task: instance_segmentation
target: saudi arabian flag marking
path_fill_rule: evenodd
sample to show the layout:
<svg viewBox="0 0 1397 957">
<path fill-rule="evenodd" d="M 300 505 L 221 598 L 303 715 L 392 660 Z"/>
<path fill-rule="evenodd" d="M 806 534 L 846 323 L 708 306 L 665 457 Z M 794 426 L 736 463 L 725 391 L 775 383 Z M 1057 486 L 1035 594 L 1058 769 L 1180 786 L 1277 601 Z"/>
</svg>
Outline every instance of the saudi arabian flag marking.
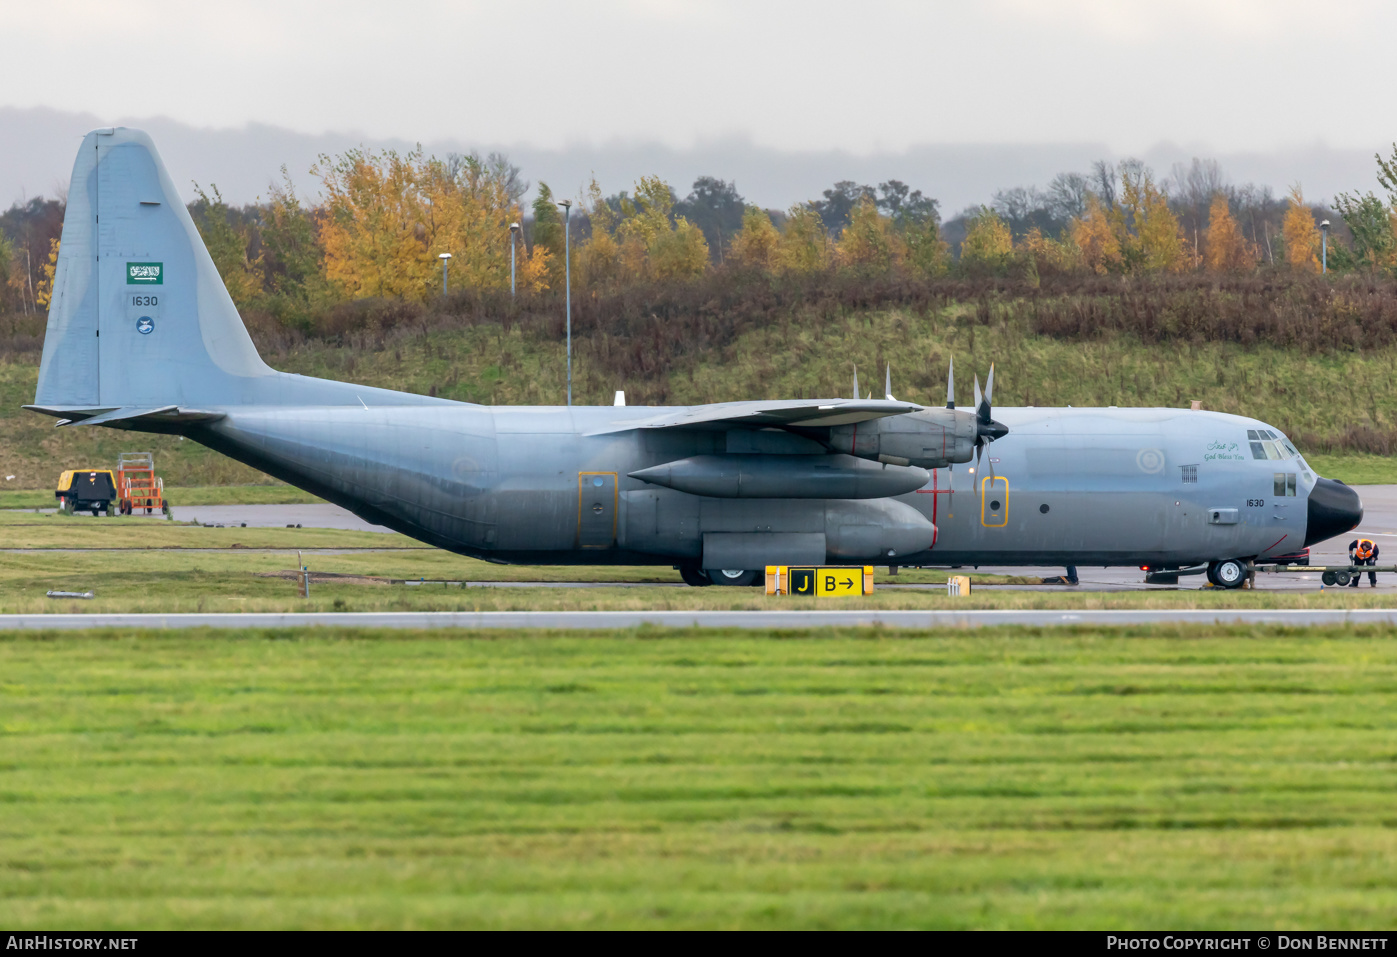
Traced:
<svg viewBox="0 0 1397 957">
<path fill-rule="evenodd" d="M 156 263 L 127 262 L 127 285 L 163 285 L 163 263 Z"/>
</svg>

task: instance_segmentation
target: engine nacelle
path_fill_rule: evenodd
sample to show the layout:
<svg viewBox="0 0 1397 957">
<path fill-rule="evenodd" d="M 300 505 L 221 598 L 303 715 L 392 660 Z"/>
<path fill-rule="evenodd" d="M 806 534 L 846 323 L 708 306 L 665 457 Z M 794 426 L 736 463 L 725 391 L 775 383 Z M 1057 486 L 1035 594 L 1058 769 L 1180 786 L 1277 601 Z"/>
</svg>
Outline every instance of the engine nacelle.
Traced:
<svg viewBox="0 0 1397 957">
<path fill-rule="evenodd" d="M 928 409 L 922 411 L 884 417 L 861 423 L 830 428 L 830 442 L 835 450 L 859 457 L 894 465 L 910 465 L 926 469 L 942 468 L 952 464 L 969 462 L 973 457 L 978 425 L 974 411 L 955 409 Z"/>
</svg>

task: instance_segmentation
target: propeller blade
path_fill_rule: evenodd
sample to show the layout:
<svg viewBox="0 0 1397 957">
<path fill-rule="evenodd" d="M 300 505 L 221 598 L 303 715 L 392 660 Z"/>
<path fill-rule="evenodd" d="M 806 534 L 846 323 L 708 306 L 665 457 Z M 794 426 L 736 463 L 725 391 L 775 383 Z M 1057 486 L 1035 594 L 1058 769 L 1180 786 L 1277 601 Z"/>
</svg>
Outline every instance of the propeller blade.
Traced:
<svg viewBox="0 0 1397 957">
<path fill-rule="evenodd" d="M 886 371 L 885 386 L 885 398 L 890 401 L 895 401 L 894 397 L 891 391 L 891 378 L 890 363 L 888 363 Z"/>
<path fill-rule="evenodd" d="M 859 387 L 856 364 L 853 367 L 853 397 L 857 402 L 861 397 L 861 393 Z"/>
<path fill-rule="evenodd" d="M 954 365 L 952 356 L 950 363 L 948 373 L 947 398 L 946 409 L 955 409 L 954 390 Z"/>
<path fill-rule="evenodd" d="M 974 399 L 974 407 L 978 412 L 982 406 L 983 398 L 978 379 L 978 374 L 974 378 L 974 389 L 973 393 Z"/>
<path fill-rule="evenodd" d="M 984 398 L 987 405 L 992 404 L 992 397 L 994 378 L 994 366 L 992 362 L 985 387 Z"/>
</svg>

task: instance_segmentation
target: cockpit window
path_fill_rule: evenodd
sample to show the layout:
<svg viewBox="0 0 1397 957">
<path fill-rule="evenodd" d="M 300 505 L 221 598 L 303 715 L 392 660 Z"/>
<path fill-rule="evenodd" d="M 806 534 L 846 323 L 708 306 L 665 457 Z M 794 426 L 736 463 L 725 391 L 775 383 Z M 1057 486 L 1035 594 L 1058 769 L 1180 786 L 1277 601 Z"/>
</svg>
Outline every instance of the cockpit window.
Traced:
<svg viewBox="0 0 1397 957">
<path fill-rule="evenodd" d="M 1273 430 L 1259 429 L 1247 431 L 1251 453 L 1254 460 L 1279 460 L 1300 459 L 1303 466 L 1303 460 L 1299 452 L 1289 440 Z"/>
</svg>

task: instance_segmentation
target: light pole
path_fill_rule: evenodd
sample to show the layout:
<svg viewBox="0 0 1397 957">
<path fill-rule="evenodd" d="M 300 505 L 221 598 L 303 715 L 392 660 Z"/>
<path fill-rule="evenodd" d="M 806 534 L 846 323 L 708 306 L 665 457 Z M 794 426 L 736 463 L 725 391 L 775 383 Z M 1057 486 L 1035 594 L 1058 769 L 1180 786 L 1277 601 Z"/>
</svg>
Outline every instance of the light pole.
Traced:
<svg viewBox="0 0 1397 957">
<path fill-rule="evenodd" d="M 1327 275 L 1327 237 L 1330 227 L 1330 221 L 1326 219 L 1321 222 L 1322 242 L 1322 272 Z"/>
<path fill-rule="evenodd" d="M 517 238 L 521 228 L 518 222 L 510 223 L 511 259 L 511 298 L 513 299 L 515 295 L 516 285 L 516 276 L 515 259 L 517 242 Z"/>
<path fill-rule="evenodd" d="M 570 276 L 570 214 L 571 200 L 564 200 L 557 204 L 565 209 L 565 282 L 567 345 L 567 404 L 570 408 L 572 402 L 572 363 L 571 359 Z"/>
<path fill-rule="evenodd" d="M 442 253 L 437 257 L 441 260 L 443 268 L 443 296 L 446 296 L 448 292 L 448 281 L 447 274 L 449 261 L 452 257 L 452 253 Z"/>
</svg>

